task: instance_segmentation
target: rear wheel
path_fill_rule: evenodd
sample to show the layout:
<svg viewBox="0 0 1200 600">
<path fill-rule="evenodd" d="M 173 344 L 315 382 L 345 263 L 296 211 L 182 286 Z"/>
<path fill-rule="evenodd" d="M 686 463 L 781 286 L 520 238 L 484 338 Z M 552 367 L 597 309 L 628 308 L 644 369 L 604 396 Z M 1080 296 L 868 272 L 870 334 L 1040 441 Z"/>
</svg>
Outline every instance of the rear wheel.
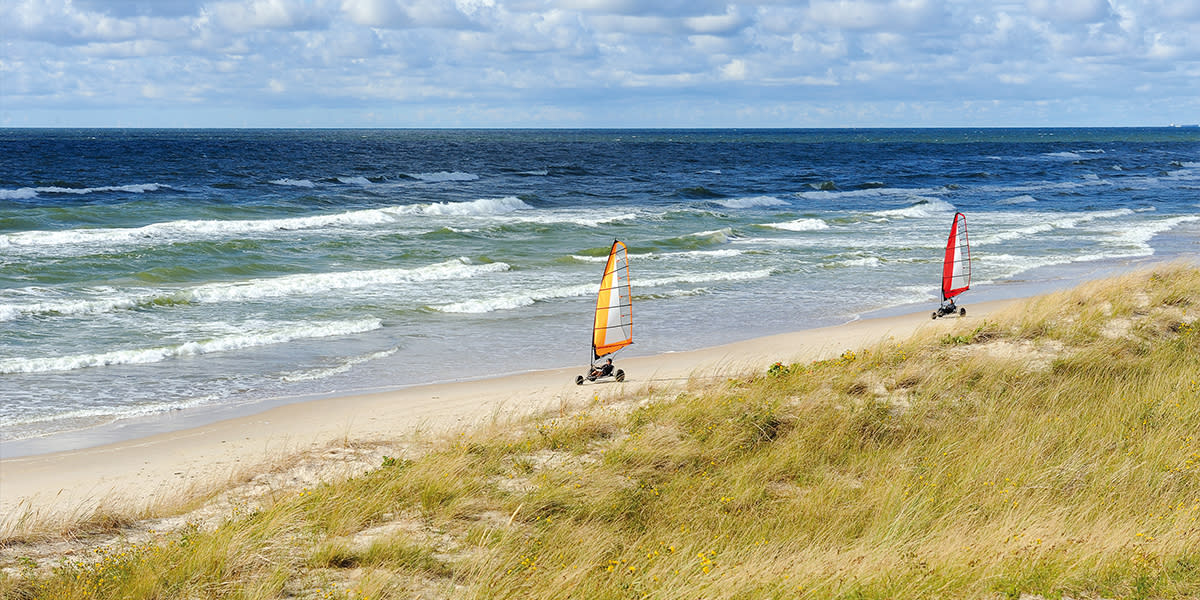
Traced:
<svg viewBox="0 0 1200 600">
<path fill-rule="evenodd" d="M 617 382 L 623 382 L 625 378 L 625 371 L 619 369 L 615 372 L 614 377 Z"/>
</svg>

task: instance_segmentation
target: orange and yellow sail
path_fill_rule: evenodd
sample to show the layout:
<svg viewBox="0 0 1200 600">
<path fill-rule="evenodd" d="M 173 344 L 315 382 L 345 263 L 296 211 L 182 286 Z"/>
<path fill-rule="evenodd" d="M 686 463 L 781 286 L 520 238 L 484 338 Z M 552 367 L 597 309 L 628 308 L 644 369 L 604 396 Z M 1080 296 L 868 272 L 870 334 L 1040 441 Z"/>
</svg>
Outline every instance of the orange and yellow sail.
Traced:
<svg viewBox="0 0 1200 600">
<path fill-rule="evenodd" d="M 614 240 L 601 282 L 596 305 L 592 344 L 594 360 L 614 352 L 632 343 L 632 299 L 626 246 L 618 240 Z"/>
</svg>

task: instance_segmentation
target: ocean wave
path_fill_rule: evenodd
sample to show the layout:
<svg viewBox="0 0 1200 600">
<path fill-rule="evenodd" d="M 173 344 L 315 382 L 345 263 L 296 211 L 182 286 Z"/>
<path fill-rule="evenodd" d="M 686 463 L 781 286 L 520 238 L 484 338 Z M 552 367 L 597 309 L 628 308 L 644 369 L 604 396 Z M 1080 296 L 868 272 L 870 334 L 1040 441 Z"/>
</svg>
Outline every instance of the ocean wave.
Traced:
<svg viewBox="0 0 1200 600">
<path fill-rule="evenodd" d="M 904 188 L 882 187 L 873 187 L 858 189 L 837 191 L 825 190 L 799 191 L 792 194 L 800 198 L 816 200 L 835 200 L 847 198 L 859 199 L 864 198 L 888 198 L 897 197 L 902 198 L 921 197 L 939 194 L 947 192 L 944 188 Z"/>
<path fill-rule="evenodd" d="M 272 298 L 317 295 L 325 293 L 431 281 L 465 279 L 482 274 L 507 271 L 511 266 L 502 262 L 475 264 L 465 257 L 453 260 L 410 269 L 381 269 L 326 273 L 299 274 L 235 282 L 210 283 L 176 290 L 99 288 L 82 291 L 89 296 L 82 298 L 41 299 L 48 291 L 37 288 L 7 291 L 5 303 L 0 304 L 0 321 L 9 321 L 29 315 L 56 316 L 78 316 L 141 308 L 152 308 L 193 303 L 237 302 Z"/>
<path fill-rule="evenodd" d="M 996 204 L 1007 205 L 1028 204 L 1037 202 L 1037 199 L 1032 196 L 1027 194 L 1011 197 L 1000 201 Z"/>
<path fill-rule="evenodd" d="M 713 200 L 714 203 L 728 208 L 737 209 L 742 209 L 759 207 L 780 206 L 785 206 L 789 204 L 785 201 L 772 196 L 755 196 L 753 197 L 745 197 Z"/>
<path fill-rule="evenodd" d="M 142 193 L 157 191 L 161 189 L 173 189 L 169 185 L 154 183 L 147 183 L 143 184 L 133 184 L 114 186 L 105 186 L 85 188 L 71 188 L 55 186 L 36 187 L 32 188 L 27 187 L 14 190 L 0 190 L 0 199 L 28 199 L 37 197 L 41 194 L 60 194 L 83 195 L 94 193 L 109 192 Z"/>
<path fill-rule="evenodd" d="M 231 351 L 256 347 L 286 343 L 297 340 L 358 334 L 381 328 L 383 323 L 378 319 L 363 319 L 351 321 L 335 321 L 313 324 L 290 325 L 166 346 L 112 351 L 99 353 L 37 358 L 17 358 L 0 360 L 0 374 L 31 373 L 65 371 L 115 365 L 150 364 L 176 358 Z"/>
<path fill-rule="evenodd" d="M 942 200 L 935 198 L 920 198 L 919 200 L 906 208 L 877 211 L 868 214 L 884 217 L 919 218 L 925 218 L 950 212 L 955 210 L 954 206 Z"/>
<path fill-rule="evenodd" d="M 63 230 L 40 230 L 0 234 L 0 248 L 39 247 L 74 247 L 83 245 L 86 252 L 89 247 L 100 246 L 109 247 L 116 244 L 133 245 L 147 245 L 242 235 L 336 227 L 365 227 L 398 222 L 410 216 L 480 216 L 499 215 L 532 208 L 516 197 L 488 198 L 471 201 L 406 205 L 290 218 L 249 220 L 185 220 L 155 223 L 139 227 L 123 228 L 83 228 Z"/>
<path fill-rule="evenodd" d="M 502 272 L 511 269 L 508 264 L 501 262 L 474 264 L 467 258 L 453 260 L 411 269 L 395 268 L 326 273 L 299 274 L 240 282 L 206 284 L 182 291 L 179 296 L 189 301 L 209 303 L 240 301 L 270 298 L 312 295 L 338 291 L 440 280 L 463 279 L 486 273 Z"/>
<path fill-rule="evenodd" d="M 316 184 L 310 180 L 306 179 L 302 179 L 282 178 L 283 179 L 271 180 L 269 183 L 276 185 L 309 188 L 315 188 Z"/>
<path fill-rule="evenodd" d="M 371 185 L 372 183 L 368 178 L 361 176 L 352 176 L 350 177 L 337 177 L 336 179 L 343 184 L 364 185 Z"/>
<path fill-rule="evenodd" d="M 85 228 L 62 230 L 40 230 L 0 234 L 0 248 L 74 246 L 111 246 L 117 244 L 149 245 L 245 234 L 314 229 L 335 226 L 368 226 L 396 222 L 396 210 L 384 208 L 362 210 L 331 214 L 275 219 L 247 220 L 185 220 L 155 223 L 139 227 L 123 228 Z"/>
<path fill-rule="evenodd" d="M 515 196 L 507 196 L 499 198 L 484 198 L 471 201 L 417 204 L 386 208 L 380 210 L 393 214 L 409 215 L 413 214 L 429 216 L 481 216 L 500 215 L 522 210 L 528 210 L 534 208 Z"/>
<path fill-rule="evenodd" d="M 790 231 L 816 231 L 829 229 L 828 225 L 824 220 L 815 218 L 802 218 L 791 221 L 776 223 L 769 223 L 763 224 L 760 226 L 771 228 Z"/>
<path fill-rule="evenodd" d="M 597 284 L 589 283 L 546 288 L 480 299 L 475 299 L 428 307 L 439 312 L 476 314 L 515 309 L 531 305 L 539 301 L 573 297 L 590 296 L 597 293 Z M 769 277 L 772 272 L 771 268 L 752 271 L 712 273 L 702 273 L 638 280 L 631 282 L 635 292 L 649 288 L 680 284 L 740 281 Z"/>
<path fill-rule="evenodd" d="M 422 173 L 410 174 L 408 176 L 421 181 L 433 183 L 474 181 L 481 178 L 473 173 L 440 171 L 441 172 Z"/>
</svg>

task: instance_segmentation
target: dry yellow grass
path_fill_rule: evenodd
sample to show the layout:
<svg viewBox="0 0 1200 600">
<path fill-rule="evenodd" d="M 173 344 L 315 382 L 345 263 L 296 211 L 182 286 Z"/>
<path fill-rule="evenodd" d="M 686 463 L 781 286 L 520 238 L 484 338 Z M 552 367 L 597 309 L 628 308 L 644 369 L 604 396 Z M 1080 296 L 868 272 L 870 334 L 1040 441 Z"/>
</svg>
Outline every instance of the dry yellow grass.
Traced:
<svg viewBox="0 0 1200 600">
<path fill-rule="evenodd" d="M 1177 265 L 1111 279 L 1033 301 L 975 327 L 849 352 L 834 361 L 766 367 L 758 374 L 674 393 L 643 389 L 619 403 L 583 407 L 572 413 L 463 433 L 413 460 L 388 460 L 370 473 L 299 492 L 275 495 L 210 527 L 188 526 L 135 545 L 107 547 L 94 556 L 50 565 L 21 560 L 15 540 L 7 553 L 17 557 L 0 579 L 0 597 L 12 598 L 1018 598 L 1023 595 L 1082 598 L 1199 598 L 1200 590 L 1200 269 Z"/>
</svg>

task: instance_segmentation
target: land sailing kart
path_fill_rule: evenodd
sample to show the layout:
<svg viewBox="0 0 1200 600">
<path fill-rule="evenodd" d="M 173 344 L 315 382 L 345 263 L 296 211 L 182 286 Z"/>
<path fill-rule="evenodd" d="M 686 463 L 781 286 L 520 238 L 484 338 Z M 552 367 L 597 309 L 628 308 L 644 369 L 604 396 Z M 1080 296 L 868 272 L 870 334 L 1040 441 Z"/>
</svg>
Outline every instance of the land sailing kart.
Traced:
<svg viewBox="0 0 1200 600">
<path fill-rule="evenodd" d="M 611 356 L 621 349 L 632 344 L 632 296 L 629 278 L 629 268 L 626 246 L 618 240 L 614 239 L 600 284 L 594 316 L 590 366 L 586 375 L 578 375 L 574 381 L 578 386 L 587 381 L 593 382 L 611 377 L 619 383 L 625 380 L 625 371 L 614 368 L 610 361 L 598 368 L 595 361 L 607 356 Z"/>
<path fill-rule="evenodd" d="M 966 309 L 957 307 L 953 299 L 970 288 L 970 254 L 965 215 L 956 212 L 944 254 L 942 284 L 942 302 L 939 308 L 931 314 L 933 319 L 957 313 L 961 317 L 966 316 Z"/>
<path fill-rule="evenodd" d="M 625 379 L 625 373 L 621 368 L 606 374 L 592 374 L 596 369 L 595 365 L 591 368 L 588 375 L 577 375 L 575 382 L 578 385 L 582 385 L 585 381 L 589 382 L 593 382 L 605 380 L 611 378 L 617 382 L 623 382 Z"/>
</svg>

